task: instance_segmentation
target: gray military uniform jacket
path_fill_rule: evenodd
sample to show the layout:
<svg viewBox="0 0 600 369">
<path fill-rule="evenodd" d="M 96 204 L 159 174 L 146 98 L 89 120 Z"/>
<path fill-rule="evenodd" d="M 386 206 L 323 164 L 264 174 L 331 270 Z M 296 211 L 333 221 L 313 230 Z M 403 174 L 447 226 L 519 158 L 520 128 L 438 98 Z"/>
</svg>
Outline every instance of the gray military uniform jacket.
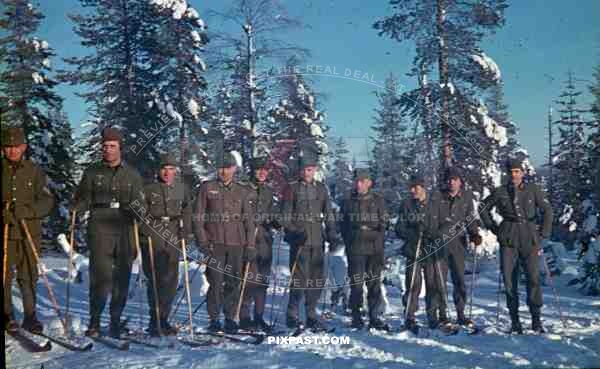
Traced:
<svg viewBox="0 0 600 369">
<path fill-rule="evenodd" d="M 206 247 L 210 244 L 238 247 L 255 246 L 255 228 L 254 214 L 256 203 L 256 193 L 248 186 L 232 181 L 227 187 L 221 180 L 213 180 L 202 183 L 196 200 L 195 217 L 193 224 L 195 236 L 200 247 Z"/>
<path fill-rule="evenodd" d="M 286 231 L 285 241 L 293 245 L 303 245 L 306 247 L 314 247 L 323 248 L 325 239 L 331 243 L 336 242 L 336 217 L 334 211 L 331 206 L 329 197 L 325 184 L 314 181 L 310 184 L 300 179 L 289 183 L 289 186 L 284 193 L 282 200 L 282 225 Z M 324 221 L 326 234 L 325 236 L 323 233 L 322 225 Z"/>
<path fill-rule="evenodd" d="M 464 248 L 466 244 L 466 235 L 464 231 L 466 229 L 470 236 L 476 235 L 478 232 L 479 221 L 475 212 L 472 192 L 467 190 L 461 190 L 454 198 L 450 197 L 447 191 L 440 191 L 433 194 L 431 200 L 430 218 L 428 227 L 431 231 L 432 238 L 436 239 L 437 253 L 437 257 L 446 257 L 449 252 L 464 252 Z"/>
<path fill-rule="evenodd" d="M 176 182 L 170 185 L 161 182 L 144 185 L 145 201 L 144 206 L 140 207 L 138 212 L 143 218 L 144 225 L 141 230 L 145 236 L 151 236 L 153 240 L 154 244 L 162 243 L 163 240 L 175 246 L 179 246 L 178 241 L 192 233 L 191 226 L 192 209 L 191 196 L 190 192 L 187 186 L 181 182 Z M 183 228 L 180 230 L 180 221 L 183 221 Z"/>
<path fill-rule="evenodd" d="M 522 183 L 520 188 L 515 188 L 511 182 L 495 189 L 480 205 L 480 213 L 481 219 L 485 226 L 496 234 L 501 247 L 515 247 L 527 254 L 535 247 L 539 247 L 539 241 L 536 221 L 537 209 L 542 209 L 544 214 L 541 230 L 542 237 L 546 238 L 550 237 L 553 218 L 552 208 L 541 189 L 537 185 L 529 183 Z M 494 207 L 503 219 L 502 223 L 498 226 L 492 219 L 491 212 Z"/>
<path fill-rule="evenodd" d="M 384 236 L 386 223 L 388 216 L 383 197 L 376 193 L 370 191 L 363 195 L 359 194 L 354 190 L 345 195 L 341 208 L 341 218 L 340 229 L 349 255 L 371 255 L 383 252 Z"/>
<path fill-rule="evenodd" d="M 72 208 L 78 212 L 90 210 L 91 214 L 90 222 L 100 226 L 103 232 L 120 231 L 125 223 L 132 224 L 134 218 L 140 218 L 133 208 L 144 202 L 143 181 L 137 170 L 122 161 L 116 168 L 111 168 L 103 162 L 99 162 L 92 165 L 85 170 L 81 181 L 76 191 Z"/>
</svg>

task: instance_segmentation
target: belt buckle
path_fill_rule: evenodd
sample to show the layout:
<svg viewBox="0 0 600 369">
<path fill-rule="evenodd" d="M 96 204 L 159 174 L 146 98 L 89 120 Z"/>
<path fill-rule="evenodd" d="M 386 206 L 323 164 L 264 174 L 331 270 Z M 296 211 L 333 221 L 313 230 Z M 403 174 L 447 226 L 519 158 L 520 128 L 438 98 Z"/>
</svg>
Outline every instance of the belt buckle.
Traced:
<svg viewBox="0 0 600 369">
<path fill-rule="evenodd" d="M 119 209 L 120 207 L 120 203 L 116 201 L 111 201 L 110 204 L 110 208 L 113 209 Z"/>
<path fill-rule="evenodd" d="M 170 221 L 170 217 L 163 216 L 162 218 L 161 216 L 161 221 L 164 223 L 168 223 Z"/>
</svg>

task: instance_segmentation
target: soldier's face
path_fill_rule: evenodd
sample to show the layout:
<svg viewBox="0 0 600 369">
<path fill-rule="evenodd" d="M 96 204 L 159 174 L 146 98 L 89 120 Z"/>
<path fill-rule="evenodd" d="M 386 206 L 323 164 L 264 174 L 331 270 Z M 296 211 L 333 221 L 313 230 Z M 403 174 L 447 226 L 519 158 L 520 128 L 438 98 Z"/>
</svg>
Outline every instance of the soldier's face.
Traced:
<svg viewBox="0 0 600 369">
<path fill-rule="evenodd" d="M 524 175 L 524 172 L 520 169 L 511 169 L 511 177 L 513 184 L 518 185 L 522 183 Z"/>
<path fill-rule="evenodd" d="M 235 174 L 237 166 L 231 166 L 229 167 L 219 168 L 218 171 L 218 175 L 221 180 L 222 181 L 226 183 L 230 182 Z"/>
<path fill-rule="evenodd" d="M 176 174 L 176 166 L 166 165 L 159 170 L 159 176 L 161 180 L 162 181 L 167 184 L 172 184 L 174 181 Z"/>
<path fill-rule="evenodd" d="M 312 182 L 312 180 L 313 180 L 317 170 L 317 167 L 315 166 L 306 166 L 302 171 L 302 176 L 304 181 L 308 183 Z"/>
<path fill-rule="evenodd" d="M 416 199 L 421 200 L 425 198 L 426 190 L 420 185 L 415 185 L 410 188 L 410 191 L 414 199 Z"/>
<path fill-rule="evenodd" d="M 371 180 L 367 178 L 363 178 L 356 181 L 357 192 L 363 194 L 368 192 L 372 185 L 372 181 Z"/>
<path fill-rule="evenodd" d="M 268 177 L 269 172 L 268 170 L 264 168 L 260 168 L 260 169 L 255 170 L 255 177 L 258 182 L 266 182 Z"/>
<path fill-rule="evenodd" d="M 118 162 L 121 159 L 120 144 L 118 141 L 104 141 L 102 144 L 102 152 L 104 161 L 110 163 Z"/>
<path fill-rule="evenodd" d="M 4 155 L 8 160 L 12 162 L 16 162 L 20 161 L 23 155 L 27 148 L 27 144 L 18 144 L 20 145 L 10 146 L 4 146 L 3 149 Z"/>
<path fill-rule="evenodd" d="M 460 190 L 462 183 L 461 179 L 457 177 L 452 177 L 448 179 L 448 185 L 451 192 L 456 192 L 460 191 Z"/>
</svg>

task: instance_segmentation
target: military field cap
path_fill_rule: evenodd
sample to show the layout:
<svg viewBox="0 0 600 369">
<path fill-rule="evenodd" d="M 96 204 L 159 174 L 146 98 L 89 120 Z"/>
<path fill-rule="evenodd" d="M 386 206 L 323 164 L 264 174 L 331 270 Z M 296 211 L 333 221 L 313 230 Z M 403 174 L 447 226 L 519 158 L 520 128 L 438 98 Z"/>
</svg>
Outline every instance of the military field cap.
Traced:
<svg viewBox="0 0 600 369">
<path fill-rule="evenodd" d="M 112 127 L 108 127 L 103 129 L 102 134 L 102 142 L 109 141 L 117 141 L 121 142 L 123 137 L 119 130 L 116 129 Z"/>
<path fill-rule="evenodd" d="M 523 170 L 523 164 L 521 160 L 514 158 L 507 160 L 507 170 L 510 171 L 514 169 L 519 169 Z"/>
<path fill-rule="evenodd" d="M 456 167 L 457 166 L 452 166 L 447 169 L 445 174 L 447 175 L 445 176 L 446 180 L 448 180 L 452 178 L 458 178 L 462 180 L 463 178 L 463 174 L 460 168 Z"/>
<path fill-rule="evenodd" d="M 218 168 L 226 168 L 234 166 L 237 166 L 237 162 L 234 155 L 230 152 L 226 152 L 217 156 L 215 162 L 215 166 Z"/>
<path fill-rule="evenodd" d="M 169 153 L 165 153 L 160 155 L 160 168 L 164 167 L 165 166 L 178 166 L 177 161 L 175 155 Z"/>
<path fill-rule="evenodd" d="M 369 169 L 365 168 L 356 168 L 354 172 L 354 177 L 356 180 L 367 179 L 371 179 L 370 173 Z"/>
<path fill-rule="evenodd" d="M 25 144 L 26 142 L 25 134 L 23 128 L 19 127 L 9 127 L 2 130 L 2 146 L 16 146 L 21 144 Z"/>
<path fill-rule="evenodd" d="M 317 157 L 309 156 L 305 156 L 300 159 L 300 169 L 302 170 L 310 166 L 319 166 Z"/>
<path fill-rule="evenodd" d="M 268 158 L 266 157 L 257 157 L 253 159 L 252 163 L 252 167 L 254 170 L 258 170 L 264 168 L 268 160 Z"/>
<path fill-rule="evenodd" d="M 409 183 L 409 187 L 411 188 L 417 186 L 417 185 L 422 187 L 425 188 L 426 186 L 424 177 L 418 174 L 415 174 L 411 176 Z"/>
</svg>

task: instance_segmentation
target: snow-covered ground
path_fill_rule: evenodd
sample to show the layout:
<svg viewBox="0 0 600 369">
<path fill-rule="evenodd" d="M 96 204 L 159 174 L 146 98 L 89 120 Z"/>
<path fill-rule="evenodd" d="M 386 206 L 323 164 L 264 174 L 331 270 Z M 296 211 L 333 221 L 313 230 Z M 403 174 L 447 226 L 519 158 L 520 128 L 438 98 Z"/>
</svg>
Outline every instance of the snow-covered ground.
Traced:
<svg viewBox="0 0 600 369">
<path fill-rule="evenodd" d="M 563 328 L 550 284 L 544 287 L 543 323 L 555 335 L 537 336 L 509 336 L 503 333 L 509 326 L 508 314 L 503 307 L 498 328 L 496 322 L 498 268 L 496 259 L 482 260 L 477 278 L 473 315 L 476 322 L 484 327 L 484 332 L 476 336 L 463 335 L 435 338 L 416 338 L 407 333 L 385 334 L 381 333 L 353 332 L 348 328 L 349 318 L 339 312 L 329 323 L 337 327 L 334 335 L 350 337 L 350 344 L 336 346 L 294 345 L 269 345 L 265 343 L 253 346 L 229 342 L 216 346 L 193 348 L 181 345 L 160 350 L 132 344 L 130 350 L 126 352 L 112 350 L 97 343 L 90 352 L 74 353 L 54 344 L 52 351 L 39 354 L 27 353 L 11 337 L 5 338 L 6 367 L 11 368 L 67 368 L 261 368 L 411 368 L 447 368 L 562 367 L 600 367 L 600 299 L 581 295 L 575 288 L 565 286 L 577 273 L 575 253 L 567 253 L 565 261 L 566 267 L 561 276 L 553 279 L 559 291 L 562 310 L 566 319 L 567 328 Z M 72 287 L 71 311 L 76 318 L 75 329 L 82 332 L 87 324 L 88 304 L 87 273 L 84 262 L 83 282 Z M 50 270 L 49 277 L 63 311 L 65 306 L 66 259 L 60 255 L 49 256 L 43 259 Z M 136 293 L 129 299 L 124 315 L 130 318 L 130 327 L 138 327 L 139 296 L 144 308 L 143 326 L 147 326 L 148 316 L 145 294 L 134 290 L 136 274 L 132 274 L 131 290 Z M 39 284 L 38 312 L 47 329 L 56 324 L 55 314 L 41 279 Z M 395 328 L 401 325 L 402 310 L 399 290 L 388 286 L 387 295 L 389 302 L 386 318 Z M 287 273 L 288 249 L 284 244 L 273 258 L 279 263 L 278 274 Z M 193 294 L 194 306 L 202 301 L 205 289 L 199 272 L 194 279 Z M 278 323 L 283 323 L 287 296 L 275 296 L 275 314 L 279 314 Z M 195 317 L 195 326 L 204 326 L 208 323 L 204 306 Z M 16 284 L 13 288 L 13 303 L 17 312 L 22 310 Z M 187 317 L 187 308 L 182 304 L 175 319 L 182 321 Z M 522 320 L 527 328 L 530 323 L 528 309 L 522 306 Z M 425 318 L 422 310 L 417 318 L 424 324 Z M 267 308 L 267 319 L 271 310 L 269 301 Z M 106 311 L 103 324 L 109 323 Z M 521 301 L 525 301 L 523 285 Z M 472 278 L 467 276 L 468 289 Z M 504 297 L 500 301 L 504 308 Z M 452 304 L 450 312 L 454 317 Z"/>
</svg>

